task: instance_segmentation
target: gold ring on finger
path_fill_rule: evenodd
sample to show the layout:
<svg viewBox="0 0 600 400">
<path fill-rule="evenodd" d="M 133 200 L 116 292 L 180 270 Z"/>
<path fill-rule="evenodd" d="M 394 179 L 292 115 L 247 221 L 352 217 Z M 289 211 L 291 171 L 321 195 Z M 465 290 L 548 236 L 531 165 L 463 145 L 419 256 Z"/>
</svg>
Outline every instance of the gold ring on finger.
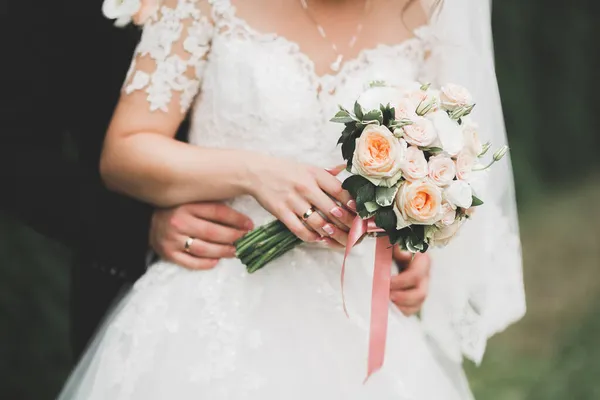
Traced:
<svg viewBox="0 0 600 400">
<path fill-rule="evenodd" d="M 184 250 L 186 253 L 190 253 L 191 247 L 195 239 L 196 238 L 190 237 L 188 237 L 185 242 L 184 246 Z"/>
<path fill-rule="evenodd" d="M 315 211 L 315 210 L 312 206 L 303 214 L 302 219 L 304 221 L 306 221 Z"/>
</svg>

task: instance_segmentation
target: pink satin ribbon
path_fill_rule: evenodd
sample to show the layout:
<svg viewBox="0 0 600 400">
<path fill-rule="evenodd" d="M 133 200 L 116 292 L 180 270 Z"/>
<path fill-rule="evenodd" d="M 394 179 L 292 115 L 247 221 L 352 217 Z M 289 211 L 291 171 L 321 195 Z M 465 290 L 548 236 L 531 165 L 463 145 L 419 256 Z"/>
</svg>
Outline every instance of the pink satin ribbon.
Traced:
<svg viewBox="0 0 600 400">
<path fill-rule="evenodd" d="M 368 359 L 367 381 L 371 375 L 383 366 L 387 334 L 389 297 L 391 276 L 392 254 L 393 249 L 387 236 L 381 236 L 376 238 L 376 248 L 372 291 L 369 346 Z M 344 281 L 346 260 L 352 248 L 366 233 L 384 232 L 376 226 L 373 219 L 365 220 L 357 216 L 354 220 L 349 233 L 348 242 L 345 252 L 341 273 L 342 296 L 344 311 L 348 316 L 344 294 Z"/>
</svg>

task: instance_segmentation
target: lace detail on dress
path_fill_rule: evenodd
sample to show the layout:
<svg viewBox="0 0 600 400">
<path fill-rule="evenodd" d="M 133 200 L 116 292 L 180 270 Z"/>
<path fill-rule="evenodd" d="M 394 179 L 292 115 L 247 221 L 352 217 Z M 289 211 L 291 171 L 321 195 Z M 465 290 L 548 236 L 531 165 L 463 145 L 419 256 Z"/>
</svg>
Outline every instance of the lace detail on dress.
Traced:
<svg viewBox="0 0 600 400">
<path fill-rule="evenodd" d="M 303 52 L 299 43 L 275 32 L 262 32 L 254 28 L 244 19 L 238 16 L 236 7 L 231 4 L 229 0 L 215 0 L 213 4 L 214 19 L 219 32 L 237 38 L 242 38 L 260 43 L 269 43 L 277 47 L 294 59 L 299 67 L 310 80 L 314 91 L 319 94 L 330 95 L 334 94 L 338 86 L 343 85 L 353 74 L 364 69 L 375 61 L 382 57 L 390 59 L 402 59 L 419 65 L 423 62 L 430 34 L 430 27 L 426 24 L 413 30 L 414 36 L 396 44 L 380 44 L 371 48 L 364 49 L 355 56 L 342 64 L 339 72 L 320 75 L 316 72 L 316 67 L 313 60 Z"/>
<path fill-rule="evenodd" d="M 198 0 L 171 0 L 166 2 L 144 26 L 143 33 L 135 52 L 135 56 L 127 76 L 125 88 L 125 93 L 130 94 L 136 91 L 145 90 L 151 111 L 160 110 L 167 112 L 170 104 L 173 99 L 173 92 L 179 92 L 179 108 L 183 114 L 188 110 L 199 90 L 214 29 L 213 25 L 207 16 L 203 15 L 197 6 Z M 147 56 L 153 61 L 153 71 L 146 61 Z"/>
</svg>

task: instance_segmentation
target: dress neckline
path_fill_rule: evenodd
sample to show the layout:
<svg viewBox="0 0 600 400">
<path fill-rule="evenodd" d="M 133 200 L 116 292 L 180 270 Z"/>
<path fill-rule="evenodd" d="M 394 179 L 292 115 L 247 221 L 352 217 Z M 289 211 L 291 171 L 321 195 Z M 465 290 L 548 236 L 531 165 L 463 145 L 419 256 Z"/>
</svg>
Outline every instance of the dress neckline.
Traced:
<svg viewBox="0 0 600 400">
<path fill-rule="evenodd" d="M 344 81 L 350 72 L 360 70 L 362 65 L 365 65 L 374 53 L 384 52 L 395 54 L 405 53 L 408 48 L 417 47 L 423 43 L 423 38 L 427 37 L 430 31 L 429 23 L 424 24 L 412 30 L 412 35 L 397 44 L 379 44 L 375 46 L 361 49 L 356 55 L 343 62 L 338 72 L 321 74 L 317 73 L 315 62 L 308 54 L 304 52 L 298 42 L 283 35 L 273 32 L 263 32 L 253 27 L 242 17 L 238 15 L 236 6 L 232 4 L 230 0 L 214 0 L 213 6 L 218 5 L 215 9 L 215 22 L 225 20 L 224 28 L 237 27 L 243 29 L 250 37 L 259 42 L 276 42 L 287 48 L 290 54 L 296 57 L 305 70 L 319 94 L 323 91 L 334 92 L 336 87 Z"/>
</svg>

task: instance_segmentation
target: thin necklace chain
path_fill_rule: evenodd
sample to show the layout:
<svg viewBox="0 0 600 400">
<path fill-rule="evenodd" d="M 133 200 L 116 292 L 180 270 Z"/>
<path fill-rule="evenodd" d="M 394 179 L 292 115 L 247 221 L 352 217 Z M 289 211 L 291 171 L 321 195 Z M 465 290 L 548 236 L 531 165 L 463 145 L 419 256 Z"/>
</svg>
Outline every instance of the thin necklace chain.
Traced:
<svg viewBox="0 0 600 400">
<path fill-rule="evenodd" d="M 340 52 L 338 46 L 327 35 L 325 30 L 315 17 L 311 11 L 308 4 L 308 0 L 300 0 L 301 5 L 309 18 L 314 24 L 320 36 L 326 41 L 330 43 L 332 49 L 336 55 L 336 60 L 332 63 L 330 65 L 331 70 L 338 72 L 345 56 Z M 362 32 L 364 19 L 365 19 L 371 9 L 371 0 L 365 0 L 363 16 L 357 25 L 355 33 L 350 39 L 347 48 L 352 49 L 356 43 L 358 38 Z"/>
</svg>

